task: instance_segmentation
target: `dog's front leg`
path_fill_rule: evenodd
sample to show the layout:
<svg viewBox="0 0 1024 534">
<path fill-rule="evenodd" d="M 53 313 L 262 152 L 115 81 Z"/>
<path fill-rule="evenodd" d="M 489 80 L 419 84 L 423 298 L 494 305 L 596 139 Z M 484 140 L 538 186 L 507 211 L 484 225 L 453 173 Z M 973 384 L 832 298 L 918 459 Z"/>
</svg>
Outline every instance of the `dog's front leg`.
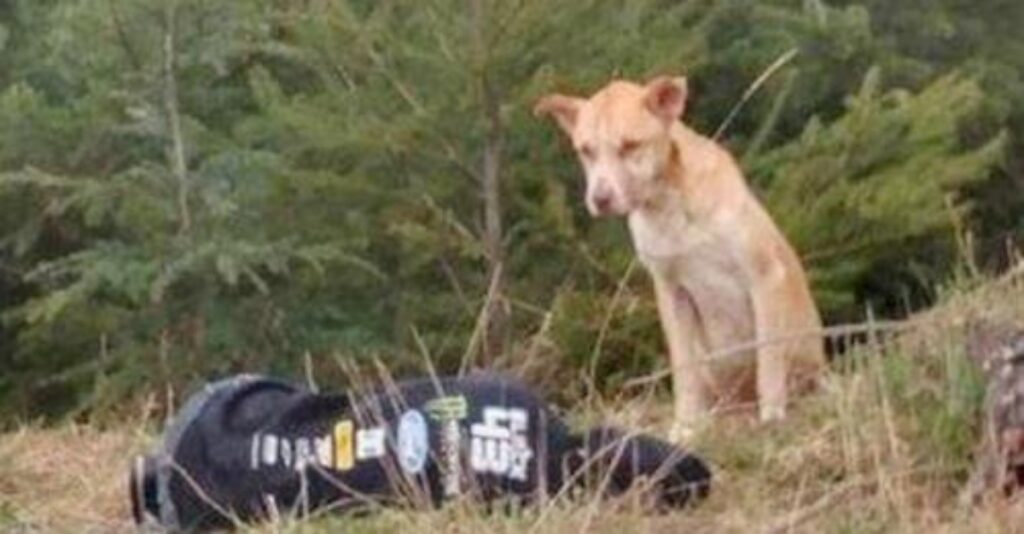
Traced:
<svg viewBox="0 0 1024 534">
<path fill-rule="evenodd" d="M 698 320 L 695 305 L 684 289 L 675 285 L 659 276 L 653 276 L 660 321 L 668 347 L 673 390 L 675 419 L 669 437 L 674 441 L 684 441 L 692 435 L 699 420 L 706 410 L 707 401 L 700 363 Z"/>
</svg>

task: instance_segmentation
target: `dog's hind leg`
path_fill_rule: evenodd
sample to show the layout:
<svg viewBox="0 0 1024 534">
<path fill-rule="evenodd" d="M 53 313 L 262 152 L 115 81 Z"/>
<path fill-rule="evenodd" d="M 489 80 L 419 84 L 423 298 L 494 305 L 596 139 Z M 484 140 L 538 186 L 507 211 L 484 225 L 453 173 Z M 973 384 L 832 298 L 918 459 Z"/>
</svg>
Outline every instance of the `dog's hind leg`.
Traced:
<svg viewBox="0 0 1024 534">
<path fill-rule="evenodd" d="M 792 301 L 793 295 L 786 284 L 787 276 L 785 269 L 781 265 L 777 265 L 767 274 L 754 283 L 751 295 L 754 309 L 757 346 L 757 390 L 759 415 L 762 422 L 784 419 L 786 415 L 788 395 L 788 384 L 790 361 L 801 345 L 799 340 L 785 339 L 792 334 L 791 321 L 795 306 Z"/>
</svg>

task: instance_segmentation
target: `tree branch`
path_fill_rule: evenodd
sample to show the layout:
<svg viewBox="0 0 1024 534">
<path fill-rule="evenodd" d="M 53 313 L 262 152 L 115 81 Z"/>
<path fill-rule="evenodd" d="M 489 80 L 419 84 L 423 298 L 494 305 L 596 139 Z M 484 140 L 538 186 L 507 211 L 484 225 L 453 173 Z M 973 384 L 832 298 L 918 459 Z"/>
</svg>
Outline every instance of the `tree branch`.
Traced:
<svg viewBox="0 0 1024 534">
<path fill-rule="evenodd" d="M 506 305 L 503 301 L 503 283 L 501 266 L 504 262 L 500 177 L 502 162 L 501 156 L 504 149 L 504 126 L 501 114 L 499 93 L 487 71 L 488 57 L 488 42 L 486 38 L 486 14 L 481 0 L 469 0 L 472 20 L 473 56 L 473 69 L 477 84 L 481 110 L 481 118 L 486 125 L 486 131 L 480 180 L 484 222 L 483 241 L 491 273 L 493 298 L 489 301 L 488 322 L 486 330 L 485 345 L 487 358 L 493 362 L 503 351 L 508 321 Z"/>
<path fill-rule="evenodd" d="M 183 236 L 190 234 L 192 223 L 188 204 L 189 192 L 189 181 L 184 142 L 181 125 L 176 77 L 176 2 L 168 1 L 165 7 L 165 21 L 163 51 L 164 60 L 163 65 L 163 101 L 170 137 L 171 145 L 168 149 L 169 164 L 178 186 L 177 200 L 179 213 L 179 234 Z"/>
</svg>

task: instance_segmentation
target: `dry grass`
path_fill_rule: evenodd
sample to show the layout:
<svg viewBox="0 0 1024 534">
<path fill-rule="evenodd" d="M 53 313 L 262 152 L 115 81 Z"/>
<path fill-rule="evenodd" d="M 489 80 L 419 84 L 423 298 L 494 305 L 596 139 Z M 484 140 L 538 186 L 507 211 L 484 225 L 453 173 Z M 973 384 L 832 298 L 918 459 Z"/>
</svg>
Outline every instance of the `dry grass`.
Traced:
<svg viewBox="0 0 1024 534">
<path fill-rule="evenodd" d="M 52 430 L 28 426 L 16 432 L 0 435 L 0 530 L 14 530 L 56 532 L 107 532 L 128 531 L 130 526 L 127 486 L 127 472 L 130 456 L 142 451 L 146 444 L 146 438 L 131 431 L 103 431 L 75 425 Z"/>
<path fill-rule="evenodd" d="M 573 502 L 559 501 L 509 514 L 486 514 L 471 505 L 455 504 L 444 509 L 423 511 L 391 510 L 359 518 L 320 517 L 305 521 L 284 520 L 263 529 L 275 532 L 496 532 L 915 532 L 1024 532 L 1024 498 L 1009 501 L 995 497 L 976 507 L 963 507 L 957 498 L 970 471 L 982 388 L 980 379 L 964 357 L 962 326 L 966 317 L 1005 320 L 1024 317 L 1024 288 L 1015 279 L 974 291 L 955 291 L 945 298 L 949 304 L 930 314 L 930 325 L 889 345 L 865 347 L 845 356 L 820 393 L 801 399 L 786 423 L 759 426 L 746 415 L 727 416 L 700 433 L 693 447 L 714 465 L 716 478 L 710 499 L 692 510 L 666 515 L 649 515 L 629 497 L 615 503 L 584 499 Z M 101 431 L 79 426 L 54 429 L 27 428 L 0 437 L 0 529 L 20 528 L 53 531 L 114 531 L 127 528 L 126 476 L 130 455 L 141 450 L 148 438 L 138 431 Z M 575 419 L 611 421 L 656 433 L 664 432 L 669 416 L 666 399 L 653 396 L 625 401 L 594 401 L 572 413 Z"/>
</svg>

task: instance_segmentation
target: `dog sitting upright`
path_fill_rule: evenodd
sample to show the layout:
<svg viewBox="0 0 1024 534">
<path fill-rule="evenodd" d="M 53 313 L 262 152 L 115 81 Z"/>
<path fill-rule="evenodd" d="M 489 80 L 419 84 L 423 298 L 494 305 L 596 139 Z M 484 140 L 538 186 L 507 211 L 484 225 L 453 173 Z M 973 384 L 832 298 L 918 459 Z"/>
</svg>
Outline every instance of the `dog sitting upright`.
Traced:
<svg viewBox="0 0 1024 534">
<path fill-rule="evenodd" d="M 802 265 L 789 243 L 748 187 L 738 165 L 725 149 L 681 123 L 687 95 L 686 78 L 659 77 L 644 85 L 615 80 L 588 99 L 559 95 L 544 96 L 536 105 L 534 114 L 552 116 L 571 139 L 586 173 L 586 205 L 592 216 L 626 215 L 636 253 L 653 278 L 660 320 L 668 345 L 675 398 L 674 438 L 685 438 L 709 410 L 731 404 L 757 401 L 762 422 L 785 418 L 788 389 L 813 384 L 825 365 L 821 337 L 806 334 L 822 327 Z M 753 342 L 755 348 L 710 360 L 708 355 Z"/>
</svg>

